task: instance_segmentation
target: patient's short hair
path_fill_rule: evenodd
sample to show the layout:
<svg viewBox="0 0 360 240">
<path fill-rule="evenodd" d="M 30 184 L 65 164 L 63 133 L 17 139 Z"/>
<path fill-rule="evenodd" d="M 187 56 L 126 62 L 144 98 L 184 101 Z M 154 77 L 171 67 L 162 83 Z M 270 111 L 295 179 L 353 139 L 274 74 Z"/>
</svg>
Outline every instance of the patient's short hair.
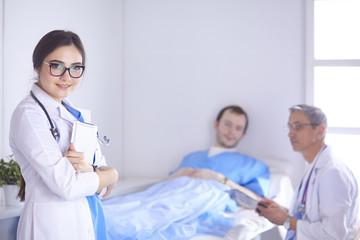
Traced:
<svg viewBox="0 0 360 240">
<path fill-rule="evenodd" d="M 302 111 L 313 126 L 312 127 L 314 128 L 319 125 L 322 124 L 326 127 L 327 127 L 327 118 L 323 111 L 319 108 L 312 106 L 311 106 L 304 104 L 301 104 L 293 106 L 289 109 L 291 114 L 292 113 L 299 111 Z"/>
<path fill-rule="evenodd" d="M 219 112 L 217 116 L 216 120 L 218 123 L 226 110 L 230 110 L 231 112 L 236 113 L 240 115 L 244 115 L 246 120 L 246 124 L 244 130 L 244 132 L 245 134 L 248 127 L 248 116 L 246 112 L 239 106 L 235 105 L 232 105 L 225 107 Z"/>
</svg>

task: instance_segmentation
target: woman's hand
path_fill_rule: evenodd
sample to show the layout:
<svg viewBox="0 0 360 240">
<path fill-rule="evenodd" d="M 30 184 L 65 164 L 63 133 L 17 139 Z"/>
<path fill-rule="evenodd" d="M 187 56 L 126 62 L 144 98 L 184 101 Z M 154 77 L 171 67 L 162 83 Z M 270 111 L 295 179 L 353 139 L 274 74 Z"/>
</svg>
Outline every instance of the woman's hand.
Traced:
<svg viewBox="0 0 360 240">
<path fill-rule="evenodd" d="M 99 177 L 99 184 L 98 188 L 97 193 L 100 193 L 101 192 L 103 188 L 107 187 L 107 191 L 103 197 L 107 197 L 110 193 L 113 188 L 114 188 L 116 183 L 118 179 L 118 173 L 116 169 L 108 166 L 101 166 L 99 167 L 98 167 L 96 172 L 95 172 Z"/>
<path fill-rule="evenodd" d="M 114 188 L 115 188 L 116 184 L 116 183 L 113 184 L 108 186 L 106 191 L 104 195 L 101 197 L 104 198 L 108 197 Z"/>
<path fill-rule="evenodd" d="M 84 159 L 84 154 L 81 152 L 77 152 L 75 149 L 74 145 L 71 143 L 70 144 L 69 151 L 65 152 L 63 156 L 67 158 L 73 166 L 76 172 L 80 173 L 89 172 L 93 172 L 94 170 L 93 166 Z"/>
</svg>

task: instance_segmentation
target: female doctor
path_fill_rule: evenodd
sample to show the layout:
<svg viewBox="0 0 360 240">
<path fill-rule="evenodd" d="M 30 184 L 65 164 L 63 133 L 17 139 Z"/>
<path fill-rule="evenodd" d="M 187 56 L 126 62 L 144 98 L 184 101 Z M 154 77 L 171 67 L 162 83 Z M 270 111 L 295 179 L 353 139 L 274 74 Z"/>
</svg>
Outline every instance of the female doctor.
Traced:
<svg viewBox="0 0 360 240">
<path fill-rule="evenodd" d="M 78 85 L 85 69 L 85 52 L 80 38 L 74 32 L 55 30 L 45 35 L 36 46 L 33 53 L 33 65 L 38 77 L 29 95 L 22 100 L 14 111 L 12 116 L 10 130 L 10 146 L 21 169 L 23 180 L 19 195 L 25 202 L 19 221 L 17 233 L 17 239 L 94 239 L 98 240 L 107 238 L 105 222 L 101 202 L 98 196 L 102 189 L 107 188 L 105 197 L 109 194 L 118 177 L 117 171 L 113 168 L 107 166 L 104 158 L 100 152 L 95 154 L 93 165 L 84 160 L 84 155 L 76 150 L 70 142 L 73 122 L 76 120 L 90 122 L 88 111 L 83 110 L 79 111 L 67 98 L 75 89 Z"/>
</svg>

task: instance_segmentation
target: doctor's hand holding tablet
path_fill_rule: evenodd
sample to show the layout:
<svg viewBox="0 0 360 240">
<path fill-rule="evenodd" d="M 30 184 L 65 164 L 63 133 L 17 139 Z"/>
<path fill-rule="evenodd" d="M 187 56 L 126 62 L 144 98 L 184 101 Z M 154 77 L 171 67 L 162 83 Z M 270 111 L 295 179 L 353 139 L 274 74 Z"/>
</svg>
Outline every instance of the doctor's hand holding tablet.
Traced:
<svg viewBox="0 0 360 240">
<path fill-rule="evenodd" d="M 17 239 L 88 239 L 99 240 L 107 239 L 105 220 L 100 199 L 97 194 L 106 189 L 105 198 L 110 192 L 118 178 L 117 170 L 107 165 L 99 144 L 94 137 L 91 141 L 91 151 L 76 148 L 78 141 L 71 142 L 74 123 L 86 124 L 90 122 L 90 112 L 79 108 L 67 98 L 76 88 L 81 80 L 85 69 L 85 50 L 78 35 L 70 31 L 56 30 L 48 33 L 40 39 L 33 52 L 33 65 L 37 78 L 31 89 L 30 94 L 19 103 L 12 115 L 10 129 L 10 146 L 21 169 L 23 180 L 19 194 L 20 198 L 25 202 L 19 221 L 17 233 Z"/>
</svg>

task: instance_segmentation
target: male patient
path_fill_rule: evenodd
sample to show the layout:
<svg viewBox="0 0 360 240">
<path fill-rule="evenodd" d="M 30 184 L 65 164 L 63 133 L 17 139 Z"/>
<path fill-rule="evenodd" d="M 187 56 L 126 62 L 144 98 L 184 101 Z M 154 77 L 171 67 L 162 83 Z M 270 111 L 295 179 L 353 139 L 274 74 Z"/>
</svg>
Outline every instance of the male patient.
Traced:
<svg viewBox="0 0 360 240">
<path fill-rule="evenodd" d="M 248 123 L 246 114 L 240 107 L 232 106 L 223 109 L 215 122 L 215 128 L 217 135 L 216 145 L 208 151 L 195 152 L 185 157 L 178 169 L 171 175 L 167 181 L 162 181 L 155 184 L 143 191 L 111 199 L 104 202 L 104 211 L 107 221 L 108 239 L 187 239 L 191 237 L 202 235 L 207 240 L 214 238 L 207 235 L 219 237 L 226 235 L 226 239 L 234 239 L 248 240 L 254 237 L 270 223 L 264 217 L 260 217 L 253 209 L 236 208 L 235 220 L 224 213 L 224 209 L 234 209 L 235 205 L 224 191 L 228 190 L 228 187 L 220 183 L 226 184 L 231 188 L 244 188 L 261 196 L 267 196 L 269 184 L 269 172 L 267 166 L 263 163 L 246 155 L 240 154 L 235 151 L 236 145 L 245 134 Z M 216 181 L 202 181 L 207 179 Z"/>
<path fill-rule="evenodd" d="M 268 168 L 263 162 L 251 157 L 237 152 L 236 147 L 239 142 L 245 135 L 248 125 L 248 118 L 246 113 L 240 106 L 229 106 L 222 109 L 219 113 L 214 123 L 214 127 L 216 132 L 216 144 L 208 150 L 194 152 L 187 155 L 183 160 L 178 168 L 171 173 L 171 177 L 188 176 L 196 178 L 219 181 L 227 185 L 233 189 L 244 187 L 252 191 L 261 196 L 267 196 L 269 185 L 269 173 Z"/>
<path fill-rule="evenodd" d="M 248 125 L 248 117 L 245 111 L 239 106 L 227 106 L 220 111 L 214 123 L 214 127 L 216 132 L 216 143 L 209 150 L 193 152 L 187 155 L 183 160 L 178 168 L 171 172 L 171 178 L 188 175 L 189 177 L 218 181 L 228 185 L 232 189 L 243 189 L 244 187 L 261 196 L 267 196 L 269 188 L 270 178 L 268 167 L 262 162 L 249 156 L 237 152 L 236 147 L 239 142 L 245 135 Z M 255 236 L 266 228 L 269 228 L 269 223 L 264 218 L 260 217 L 252 210 L 241 209 L 241 216 L 236 228 L 232 231 L 237 231 L 236 236 L 241 235 L 241 239 L 250 239 Z"/>
</svg>

